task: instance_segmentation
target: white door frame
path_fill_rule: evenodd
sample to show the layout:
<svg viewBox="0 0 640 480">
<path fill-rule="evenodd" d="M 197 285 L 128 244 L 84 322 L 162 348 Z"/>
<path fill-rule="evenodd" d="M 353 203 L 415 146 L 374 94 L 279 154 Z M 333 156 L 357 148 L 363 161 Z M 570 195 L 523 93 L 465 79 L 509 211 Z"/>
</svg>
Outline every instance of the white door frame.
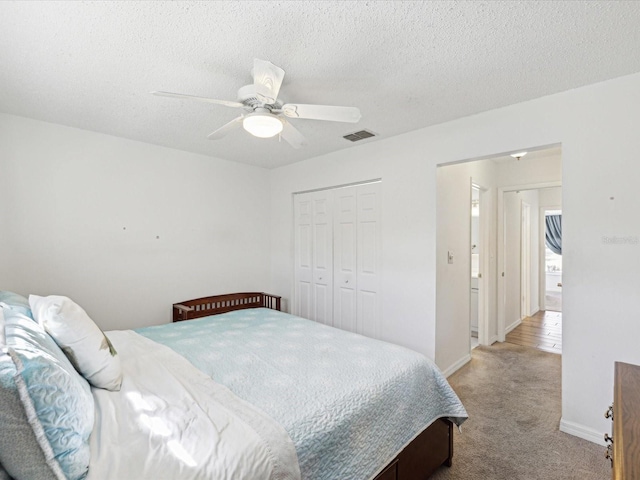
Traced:
<svg viewBox="0 0 640 480">
<path fill-rule="evenodd" d="M 499 187 L 497 190 L 497 204 L 498 210 L 497 217 L 498 223 L 497 250 L 498 275 L 497 280 L 498 286 L 497 305 L 498 341 L 504 342 L 506 337 L 505 330 L 505 281 L 504 277 L 505 267 L 505 223 L 504 200 L 504 194 L 508 192 L 556 187 L 562 187 L 562 182 L 560 181 L 531 184 L 527 184 Z"/>
<path fill-rule="evenodd" d="M 479 255 L 479 272 L 481 275 L 478 279 L 478 343 L 481 345 L 490 345 L 489 320 L 489 309 L 490 287 L 489 246 L 491 226 L 490 227 L 489 202 L 488 195 L 490 194 L 490 190 L 471 180 L 471 188 L 479 189 L 479 236 L 480 238 L 478 251 Z M 469 268 L 471 277 L 471 262 Z M 471 330 L 471 319 L 470 321 L 470 332 Z"/>
<path fill-rule="evenodd" d="M 521 320 L 529 316 L 531 311 L 531 219 L 531 205 L 525 201 L 521 201 L 521 208 L 520 223 L 521 221 L 520 269 L 520 318 Z"/>
</svg>

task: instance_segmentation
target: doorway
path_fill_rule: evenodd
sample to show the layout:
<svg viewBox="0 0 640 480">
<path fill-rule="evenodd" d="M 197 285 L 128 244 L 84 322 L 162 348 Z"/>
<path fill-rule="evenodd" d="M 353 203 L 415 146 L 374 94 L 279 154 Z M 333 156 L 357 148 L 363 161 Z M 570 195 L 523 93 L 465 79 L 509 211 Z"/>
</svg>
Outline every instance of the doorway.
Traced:
<svg viewBox="0 0 640 480">
<path fill-rule="evenodd" d="M 492 232 L 491 217 L 492 199 L 490 189 L 475 183 L 472 178 L 471 184 L 470 227 L 470 292 L 470 316 L 469 320 L 470 338 L 470 350 L 480 345 L 489 345 L 493 343 L 490 337 L 489 319 L 490 297 L 491 292 L 486 279 L 491 271 L 490 258 L 495 258 L 490 253 L 492 243 L 490 237 Z"/>
<path fill-rule="evenodd" d="M 522 320 L 521 311 L 532 315 L 539 307 L 539 242 L 532 237 L 539 234 L 539 209 L 541 203 L 527 200 L 531 219 L 531 273 L 536 275 L 530 282 L 529 308 L 521 306 L 520 278 L 520 227 L 521 203 L 517 204 L 517 255 L 515 275 L 506 279 L 503 259 L 504 226 L 502 219 L 504 212 L 502 203 L 504 192 L 561 186 L 561 147 L 557 145 L 534 149 L 525 154 L 508 154 L 452 164 L 439 165 L 437 170 L 436 247 L 437 288 L 436 293 L 436 362 L 446 374 L 452 373 L 470 359 L 475 337 L 476 287 L 477 291 L 477 335 L 479 346 L 488 346 L 497 341 L 506 341 L 504 312 L 505 286 L 508 282 L 518 288 L 513 298 L 515 315 L 509 323 Z M 473 231 L 476 213 L 480 227 L 480 239 L 476 243 Z M 477 196 L 478 190 L 472 186 L 482 186 Z"/>
<path fill-rule="evenodd" d="M 559 209 L 545 209 L 544 214 L 544 219 L 545 223 L 544 228 L 545 239 L 544 246 L 544 275 L 542 289 L 544 293 L 543 309 L 546 311 L 562 312 L 562 272 L 561 237 L 561 225 L 562 211 Z"/>
<path fill-rule="evenodd" d="M 472 184 L 471 189 L 471 225 L 470 229 L 471 233 L 471 278 L 470 301 L 470 329 L 471 349 L 476 348 L 479 344 L 479 321 L 480 311 L 479 304 L 480 300 L 479 293 L 479 281 L 481 277 L 480 268 L 480 252 L 481 248 L 480 225 L 480 187 L 476 185 Z"/>
<path fill-rule="evenodd" d="M 501 311 L 504 316 L 505 334 L 506 342 L 559 354 L 562 352 L 562 313 L 552 309 L 560 296 L 561 280 L 556 279 L 561 273 L 561 260 L 547 254 L 549 247 L 561 249 L 561 227 L 557 218 L 551 219 L 547 214 L 559 214 L 559 208 L 549 206 L 561 203 L 561 186 L 531 186 L 521 186 L 516 190 L 505 189 L 502 198 L 504 241 L 501 257 L 504 270 L 504 305 Z M 556 222 L 552 237 L 548 239 L 546 223 Z M 519 292 L 519 306 L 513 300 Z M 546 292 L 550 287 L 554 290 L 551 297 Z M 554 262 L 552 267 L 547 258 Z"/>
<path fill-rule="evenodd" d="M 531 278 L 532 274 L 531 269 L 532 260 L 531 243 L 531 205 L 523 200 L 521 203 L 521 234 L 520 238 L 521 242 L 520 254 L 521 258 L 521 271 L 520 294 L 521 303 L 520 310 L 520 320 L 528 317 L 532 314 L 531 307 Z"/>
</svg>

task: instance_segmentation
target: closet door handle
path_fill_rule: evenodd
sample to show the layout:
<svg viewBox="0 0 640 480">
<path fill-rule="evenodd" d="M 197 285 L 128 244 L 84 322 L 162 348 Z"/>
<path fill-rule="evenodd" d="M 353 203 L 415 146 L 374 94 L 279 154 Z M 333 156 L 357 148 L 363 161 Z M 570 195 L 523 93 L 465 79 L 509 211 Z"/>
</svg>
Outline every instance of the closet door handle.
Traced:
<svg viewBox="0 0 640 480">
<path fill-rule="evenodd" d="M 613 421 L 613 403 L 607 410 L 605 413 L 605 418 L 609 419 L 610 417 Z"/>
</svg>

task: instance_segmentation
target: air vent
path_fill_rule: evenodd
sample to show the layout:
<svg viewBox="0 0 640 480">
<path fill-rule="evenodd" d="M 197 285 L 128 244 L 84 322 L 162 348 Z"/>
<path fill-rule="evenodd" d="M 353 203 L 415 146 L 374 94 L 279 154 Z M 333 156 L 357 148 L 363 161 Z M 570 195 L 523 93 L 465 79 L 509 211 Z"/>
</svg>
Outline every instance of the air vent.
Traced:
<svg viewBox="0 0 640 480">
<path fill-rule="evenodd" d="M 343 138 L 344 138 L 352 142 L 354 142 L 365 139 L 376 136 L 375 135 L 375 134 L 369 131 L 365 130 L 360 130 L 362 131 L 355 132 L 344 136 Z"/>
</svg>

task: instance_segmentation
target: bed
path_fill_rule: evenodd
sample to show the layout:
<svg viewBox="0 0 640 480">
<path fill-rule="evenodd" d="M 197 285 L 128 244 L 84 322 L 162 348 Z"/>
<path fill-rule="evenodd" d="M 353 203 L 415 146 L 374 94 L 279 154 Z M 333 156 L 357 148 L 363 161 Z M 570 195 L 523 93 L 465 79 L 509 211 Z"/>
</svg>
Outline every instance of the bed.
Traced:
<svg viewBox="0 0 640 480">
<path fill-rule="evenodd" d="M 453 450 L 453 426 L 466 420 L 466 411 L 440 372 L 425 357 L 404 348 L 349 333 L 281 312 L 280 297 L 257 292 L 208 297 L 173 304 L 173 324 L 123 331 L 105 332 L 122 365 L 122 381 L 118 391 L 90 386 L 95 418 L 88 436 L 87 472 L 76 478 L 99 479 L 143 478 L 192 479 L 206 478 L 268 480 L 326 479 L 409 480 L 426 478 L 442 464 L 451 465 Z M 6 326 L 8 345 L 12 328 L 36 328 L 22 319 Z M 7 446 L 0 442 L 0 462 L 5 463 Z M 55 473 L 48 478 L 66 478 Z"/>
</svg>

